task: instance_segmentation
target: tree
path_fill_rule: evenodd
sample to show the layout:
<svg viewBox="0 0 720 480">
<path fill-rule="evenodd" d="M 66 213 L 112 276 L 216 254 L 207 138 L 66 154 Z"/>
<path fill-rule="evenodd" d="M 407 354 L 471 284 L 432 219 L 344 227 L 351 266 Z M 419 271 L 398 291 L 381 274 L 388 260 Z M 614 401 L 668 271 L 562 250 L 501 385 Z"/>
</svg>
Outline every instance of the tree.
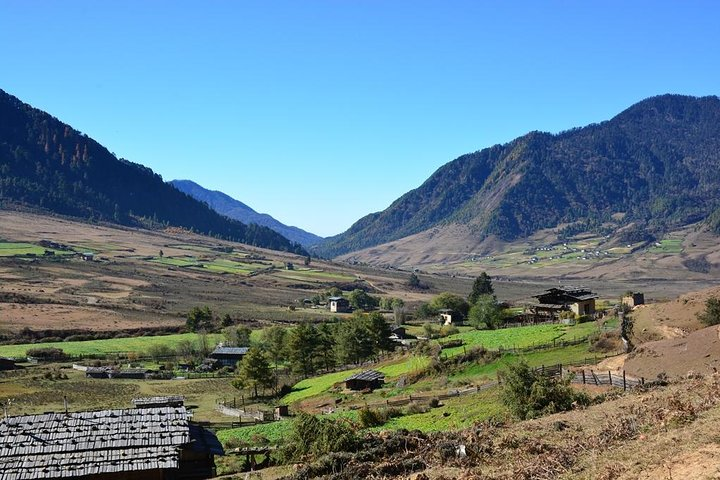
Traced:
<svg viewBox="0 0 720 480">
<path fill-rule="evenodd" d="M 547 376 L 543 373 L 532 369 L 524 360 L 514 364 L 509 365 L 508 369 L 500 374 L 502 385 L 502 400 L 514 415 L 521 419 L 528 419 L 547 414 L 570 410 L 575 402 L 581 405 L 589 405 L 589 398 L 586 394 L 574 391 L 570 385 L 570 378 L 565 379 Z"/>
<path fill-rule="evenodd" d="M 347 364 L 349 363 L 358 364 L 369 358 L 376 352 L 375 347 L 375 340 L 361 314 L 353 317 L 342 322 L 336 332 L 336 340 L 335 344 L 337 357 L 340 363 Z"/>
<path fill-rule="evenodd" d="M 364 290 L 360 289 L 354 289 L 348 296 L 348 300 L 351 306 L 355 309 L 370 310 L 378 305 L 378 299 L 369 295 Z"/>
<path fill-rule="evenodd" d="M 311 258 L 308 254 L 308 256 L 306 256 L 304 260 L 304 264 L 305 266 L 309 266 L 311 263 Z"/>
<path fill-rule="evenodd" d="M 287 351 L 291 367 L 293 371 L 307 377 L 315 373 L 316 367 L 319 344 L 319 338 L 318 333 L 314 326 L 306 322 L 304 322 L 290 331 L 288 336 Z"/>
<path fill-rule="evenodd" d="M 469 309 L 469 304 L 460 296 L 447 292 L 443 292 L 434 298 L 430 303 L 430 307 L 437 312 L 438 311 L 444 309 L 452 310 L 453 315 L 458 315 L 464 318 L 467 316 Z"/>
<path fill-rule="evenodd" d="M 408 281 L 407 285 L 411 288 L 420 288 L 421 284 L 419 277 L 414 273 L 412 273 L 409 278 Z"/>
<path fill-rule="evenodd" d="M 494 290 L 492 284 L 491 278 L 486 272 L 482 272 L 475 280 L 472 289 L 467 301 L 471 304 L 475 304 L 481 295 L 494 295 Z"/>
<path fill-rule="evenodd" d="M 201 330 L 212 330 L 214 327 L 213 322 L 214 320 L 213 313 L 207 305 L 202 307 L 195 307 L 188 313 L 186 321 L 186 327 L 192 332 L 197 332 Z"/>
<path fill-rule="evenodd" d="M 227 313 L 222 317 L 221 324 L 224 328 L 225 327 L 231 326 L 233 323 L 233 321 L 229 313 Z"/>
<path fill-rule="evenodd" d="M 321 324 L 317 327 L 318 339 L 318 356 L 324 367 L 328 371 L 335 366 L 335 342 L 336 328 L 331 324 L 327 322 Z"/>
<path fill-rule="evenodd" d="M 250 336 L 252 331 L 248 326 L 240 325 L 236 327 L 229 327 L 224 329 L 224 333 L 225 339 L 228 345 L 233 346 L 250 346 Z"/>
<path fill-rule="evenodd" d="M 254 397 L 258 397 L 258 387 L 265 389 L 273 386 L 274 382 L 274 378 L 273 373 L 265 353 L 259 347 L 251 347 L 243 358 L 239 363 L 239 380 L 238 385 L 243 385 L 252 388 L 254 393 Z"/>
<path fill-rule="evenodd" d="M 366 323 L 372 337 L 377 350 L 388 352 L 394 350 L 396 346 L 395 342 L 390 337 L 392 332 L 383 315 L 378 312 L 374 312 L 367 315 Z"/>
<path fill-rule="evenodd" d="M 468 323 L 478 329 L 493 329 L 497 328 L 502 324 L 503 316 L 501 309 L 493 296 L 486 294 L 480 296 L 470 310 L 468 316 Z"/>
<path fill-rule="evenodd" d="M 699 315 L 699 320 L 703 323 L 707 325 L 715 325 L 720 324 L 720 299 L 716 298 L 709 298 L 706 302 L 706 308 L 704 312 Z"/>
</svg>

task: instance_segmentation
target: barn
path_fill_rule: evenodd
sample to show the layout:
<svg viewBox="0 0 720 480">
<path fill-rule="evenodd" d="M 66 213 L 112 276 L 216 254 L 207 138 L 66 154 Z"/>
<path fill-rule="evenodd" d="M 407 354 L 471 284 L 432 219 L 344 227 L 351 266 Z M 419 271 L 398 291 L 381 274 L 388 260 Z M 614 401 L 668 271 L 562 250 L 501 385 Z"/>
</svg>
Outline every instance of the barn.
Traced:
<svg viewBox="0 0 720 480">
<path fill-rule="evenodd" d="M 371 390 L 383 387 L 385 375 L 380 372 L 373 370 L 365 370 L 345 379 L 346 388 L 352 390 Z"/>
<path fill-rule="evenodd" d="M 222 447 L 213 433 L 189 422 L 190 414 L 185 407 L 164 405 L 158 407 L 13 416 L 0 419 L 0 480 L 25 480 L 43 478 L 61 478 L 109 480 L 148 480 L 203 479 L 215 476 L 214 455 L 223 455 Z"/>
</svg>

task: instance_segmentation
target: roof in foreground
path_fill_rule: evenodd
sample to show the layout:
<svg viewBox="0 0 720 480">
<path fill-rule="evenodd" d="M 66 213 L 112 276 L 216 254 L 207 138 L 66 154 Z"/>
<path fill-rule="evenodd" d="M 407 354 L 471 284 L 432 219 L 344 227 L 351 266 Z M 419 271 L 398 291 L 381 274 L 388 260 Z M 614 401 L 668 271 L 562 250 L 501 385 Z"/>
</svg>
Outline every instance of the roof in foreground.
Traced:
<svg viewBox="0 0 720 480">
<path fill-rule="evenodd" d="M 354 380 L 369 381 L 373 381 L 382 379 L 386 378 L 384 374 L 375 370 L 366 370 L 355 374 L 345 379 L 344 381 Z"/>
<path fill-rule="evenodd" d="M 197 443 L 208 445 L 208 453 L 222 453 L 222 449 L 203 438 L 194 438 L 188 421 L 189 415 L 185 407 L 170 407 L 166 407 L 45 414 L 8 417 L 0 420 L 0 480 L 25 480 L 41 478 L 65 478 L 96 474 L 171 468 L 179 467 L 180 451 L 183 445 Z"/>
</svg>

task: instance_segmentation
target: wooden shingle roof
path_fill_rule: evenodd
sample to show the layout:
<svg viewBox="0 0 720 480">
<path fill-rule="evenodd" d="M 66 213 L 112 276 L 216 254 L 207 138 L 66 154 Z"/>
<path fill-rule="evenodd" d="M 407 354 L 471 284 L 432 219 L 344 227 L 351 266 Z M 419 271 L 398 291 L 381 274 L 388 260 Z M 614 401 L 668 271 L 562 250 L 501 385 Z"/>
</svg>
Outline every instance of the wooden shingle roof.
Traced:
<svg viewBox="0 0 720 480">
<path fill-rule="evenodd" d="M 63 478 L 105 473 L 171 468 L 178 468 L 181 447 L 193 442 L 189 421 L 189 414 L 185 407 L 163 407 L 46 414 L 9 417 L 0 420 L 0 480 L 26 480 L 40 478 Z"/>
<path fill-rule="evenodd" d="M 345 379 L 346 382 L 352 380 L 369 381 L 384 380 L 385 376 L 383 373 L 373 370 L 366 370 L 355 374 Z"/>
</svg>

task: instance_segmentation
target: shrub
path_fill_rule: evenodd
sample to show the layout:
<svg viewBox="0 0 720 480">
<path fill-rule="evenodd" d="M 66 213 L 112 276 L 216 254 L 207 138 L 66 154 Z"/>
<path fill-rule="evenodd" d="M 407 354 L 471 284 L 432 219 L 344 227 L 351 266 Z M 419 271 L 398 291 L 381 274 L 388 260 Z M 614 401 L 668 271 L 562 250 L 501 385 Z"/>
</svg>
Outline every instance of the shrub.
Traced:
<svg viewBox="0 0 720 480">
<path fill-rule="evenodd" d="M 533 369 L 524 361 L 509 365 L 507 370 L 501 373 L 501 379 L 503 384 L 502 395 L 503 402 L 515 416 L 521 419 L 527 419 L 558 412 L 572 409 L 574 404 L 587 405 L 591 402 L 586 394 L 574 391 L 570 385 L 570 380 L 547 376 L 540 372 Z"/>
<path fill-rule="evenodd" d="M 459 333 L 459 329 L 454 325 L 445 325 L 440 328 L 439 334 L 441 337 L 445 337 Z"/>
<path fill-rule="evenodd" d="M 66 360 L 68 357 L 63 350 L 58 348 L 52 347 L 46 347 L 42 348 L 33 348 L 26 351 L 26 356 L 36 358 L 43 361 L 59 361 Z"/>
<path fill-rule="evenodd" d="M 300 413 L 293 422 L 292 428 L 287 441 L 280 452 L 280 456 L 286 461 L 295 461 L 307 456 L 316 457 L 333 452 L 351 452 L 359 446 L 360 440 L 356 434 L 357 426 L 346 419 L 328 419 L 304 413 Z"/>
<path fill-rule="evenodd" d="M 376 409 L 364 408 L 358 411 L 358 420 L 363 428 L 370 428 L 383 425 L 393 418 L 402 416 L 402 412 L 399 408 L 388 408 Z"/>
<path fill-rule="evenodd" d="M 720 324 L 720 299 L 716 298 L 709 298 L 706 302 L 706 308 L 704 312 L 699 315 L 699 320 L 703 323 L 707 325 L 715 325 Z"/>
</svg>

